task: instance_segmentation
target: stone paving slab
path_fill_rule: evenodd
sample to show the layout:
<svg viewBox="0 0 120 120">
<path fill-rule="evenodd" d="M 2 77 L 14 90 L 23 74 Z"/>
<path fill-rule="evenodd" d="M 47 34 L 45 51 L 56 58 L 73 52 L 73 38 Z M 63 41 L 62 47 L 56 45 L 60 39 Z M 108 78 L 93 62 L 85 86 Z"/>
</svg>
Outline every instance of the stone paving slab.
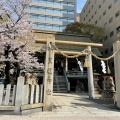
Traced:
<svg viewBox="0 0 120 120">
<path fill-rule="evenodd" d="M 58 94 L 54 94 L 53 99 L 53 111 L 51 112 L 42 112 L 31 114 L 24 116 L 5 115 L 0 115 L 0 120 L 120 120 L 120 110 L 116 109 L 117 108 L 111 109 L 109 107 L 110 104 L 105 104 L 105 101 L 102 105 L 100 100 L 98 104 L 94 99 L 94 101 L 90 100 L 87 95 L 75 94 L 66 94 L 64 93 L 60 94 L 56 93 Z"/>
</svg>

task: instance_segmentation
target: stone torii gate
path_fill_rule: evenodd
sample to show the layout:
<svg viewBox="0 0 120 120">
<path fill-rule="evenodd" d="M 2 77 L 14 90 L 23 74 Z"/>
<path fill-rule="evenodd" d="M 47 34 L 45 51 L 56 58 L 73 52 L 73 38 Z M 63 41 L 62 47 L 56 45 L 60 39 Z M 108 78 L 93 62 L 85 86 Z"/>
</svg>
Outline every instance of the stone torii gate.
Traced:
<svg viewBox="0 0 120 120">
<path fill-rule="evenodd" d="M 78 46 L 87 47 L 88 50 L 91 51 L 91 47 L 101 47 L 104 45 L 100 44 L 94 43 L 78 42 L 66 41 L 55 40 L 55 37 L 49 37 L 49 39 L 48 37 L 46 41 L 45 39 L 43 40 L 36 40 L 36 43 L 42 43 L 46 44 L 46 51 L 45 66 L 44 79 L 43 77 L 44 85 L 44 99 L 43 101 L 44 105 L 43 110 L 46 111 L 52 111 L 52 99 L 53 89 L 53 85 L 54 69 L 54 52 L 55 52 L 53 48 L 52 47 L 51 43 L 54 43 L 58 45 L 67 45 Z M 90 62 L 90 66 L 91 67 L 87 68 L 88 74 L 88 82 L 89 96 L 90 98 L 94 98 L 94 89 L 93 76 L 92 61 L 92 57 L 90 53 L 88 56 L 89 64 Z"/>
</svg>

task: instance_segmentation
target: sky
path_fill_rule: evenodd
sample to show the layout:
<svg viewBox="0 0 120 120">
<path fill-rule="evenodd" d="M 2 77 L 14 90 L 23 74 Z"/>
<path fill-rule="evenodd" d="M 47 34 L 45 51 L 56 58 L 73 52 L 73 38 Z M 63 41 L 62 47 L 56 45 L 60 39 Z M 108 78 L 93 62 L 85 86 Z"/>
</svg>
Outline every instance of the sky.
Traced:
<svg viewBox="0 0 120 120">
<path fill-rule="evenodd" d="M 77 12 L 80 13 L 84 5 L 87 0 L 77 0 Z"/>
</svg>

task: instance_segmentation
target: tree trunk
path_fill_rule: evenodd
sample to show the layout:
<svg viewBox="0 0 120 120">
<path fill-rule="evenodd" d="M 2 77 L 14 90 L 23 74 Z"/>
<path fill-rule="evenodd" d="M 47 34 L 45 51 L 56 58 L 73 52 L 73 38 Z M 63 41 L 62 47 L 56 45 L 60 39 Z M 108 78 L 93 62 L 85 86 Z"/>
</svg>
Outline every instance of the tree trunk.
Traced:
<svg viewBox="0 0 120 120">
<path fill-rule="evenodd" d="M 5 62 L 6 65 L 5 70 L 6 80 L 5 81 L 5 85 L 10 84 L 10 62 L 8 61 Z"/>
</svg>

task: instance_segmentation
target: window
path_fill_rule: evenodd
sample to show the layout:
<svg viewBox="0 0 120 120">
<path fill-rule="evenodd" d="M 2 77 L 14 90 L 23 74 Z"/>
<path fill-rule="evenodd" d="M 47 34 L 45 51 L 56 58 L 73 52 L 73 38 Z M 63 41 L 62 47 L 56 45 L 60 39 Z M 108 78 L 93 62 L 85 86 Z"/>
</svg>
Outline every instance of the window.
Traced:
<svg viewBox="0 0 120 120">
<path fill-rule="evenodd" d="M 89 18 L 89 23 L 91 21 Z"/>
<path fill-rule="evenodd" d="M 74 11 L 68 11 L 68 14 L 74 14 Z"/>
<path fill-rule="evenodd" d="M 101 6 L 101 5 L 99 5 L 98 7 L 100 10 Z"/>
<path fill-rule="evenodd" d="M 96 25 L 98 23 L 96 19 L 95 24 Z"/>
<path fill-rule="evenodd" d="M 114 35 L 114 31 L 113 30 L 110 34 L 110 38 L 111 37 Z"/>
<path fill-rule="evenodd" d="M 59 5 L 62 3 L 59 1 L 55 1 L 54 4 Z"/>
<path fill-rule="evenodd" d="M 106 36 L 105 35 L 104 40 L 107 40 L 108 37 Z"/>
<path fill-rule="evenodd" d="M 60 29 L 64 30 L 66 27 L 67 26 L 60 26 Z"/>
<path fill-rule="evenodd" d="M 101 15 L 99 18 L 99 22 L 101 19 Z"/>
<path fill-rule="evenodd" d="M 113 17 L 112 16 L 109 20 L 109 24 L 110 23 L 113 21 Z"/>
<path fill-rule="evenodd" d="M 53 8 L 47 8 L 46 11 L 53 12 Z"/>
<path fill-rule="evenodd" d="M 40 8 L 37 6 L 30 6 L 30 9 L 34 10 L 38 10 Z"/>
<path fill-rule="evenodd" d="M 74 3 L 68 2 L 68 6 L 73 6 L 74 8 Z"/>
<path fill-rule="evenodd" d="M 38 15 L 38 18 L 41 19 L 45 19 L 45 15 Z"/>
<path fill-rule="evenodd" d="M 108 49 L 106 49 L 105 52 L 105 54 L 108 54 Z"/>
<path fill-rule="evenodd" d="M 106 10 L 103 12 L 103 16 L 106 14 Z"/>
<path fill-rule="evenodd" d="M 52 20 L 53 19 L 52 16 L 46 16 L 46 20 Z"/>
<path fill-rule="evenodd" d="M 68 21 L 67 18 L 63 17 L 62 19 L 61 17 L 61 20 L 67 22 Z"/>
<path fill-rule="evenodd" d="M 58 25 L 53 25 L 54 30 L 55 29 L 59 29 L 61 27 Z"/>
<path fill-rule="evenodd" d="M 68 3 L 67 2 L 63 2 L 62 0 L 61 5 L 66 6 L 68 5 Z M 70 5 L 70 4 L 69 4 Z"/>
<path fill-rule="evenodd" d="M 115 17 L 118 17 L 120 13 L 118 10 L 115 15 Z"/>
<path fill-rule="evenodd" d="M 39 10 L 45 11 L 47 9 L 44 7 L 39 7 Z"/>
<path fill-rule="evenodd" d="M 34 14 L 31 14 L 30 17 L 33 18 L 38 18 L 38 15 Z"/>
<path fill-rule="evenodd" d="M 61 13 L 66 13 L 67 15 L 68 11 L 63 9 L 62 11 L 61 9 Z M 70 13 L 69 12 L 69 14 L 70 14 Z"/>
<path fill-rule="evenodd" d="M 120 31 L 120 26 L 116 28 L 116 32 L 119 33 Z"/>
<path fill-rule="evenodd" d="M 97 10 L 96 9 L 95 14 L 97 14 Z"/>
<path fill-rule="evenodd" d="M 94 16 L 95 15 L 92 15 L 92 19 Z"/>
<path fill-rule="evenodd" d="M 74 22 L 74 19 L 70 18 L 72 19 L 68 19 L 68 22 Z"/>
<path fill-rule="evenodd" d="M 104 25 L 105 27 L 107 25 L 107 21 Z"/>
<path fill-rule="evenodd" d="M 46 28 L 52 28 L 52 24 L 46 24 Z"/>
<path fill-rule="evenodd" d="M 44 28 L 45 26 L 45 24 L 41 23 L 37 23 L 37 27 Z"/>
<path fill-rule="evenodd" d="M 111 3 L 108 7 L 108 11 L 109 10 L 112 8 L 112 4 Z"/>
<path fill-rule="evenodd" d="M 93 6 L 93 4 L 91 7 L 92 10 Z"/>
</svg>

